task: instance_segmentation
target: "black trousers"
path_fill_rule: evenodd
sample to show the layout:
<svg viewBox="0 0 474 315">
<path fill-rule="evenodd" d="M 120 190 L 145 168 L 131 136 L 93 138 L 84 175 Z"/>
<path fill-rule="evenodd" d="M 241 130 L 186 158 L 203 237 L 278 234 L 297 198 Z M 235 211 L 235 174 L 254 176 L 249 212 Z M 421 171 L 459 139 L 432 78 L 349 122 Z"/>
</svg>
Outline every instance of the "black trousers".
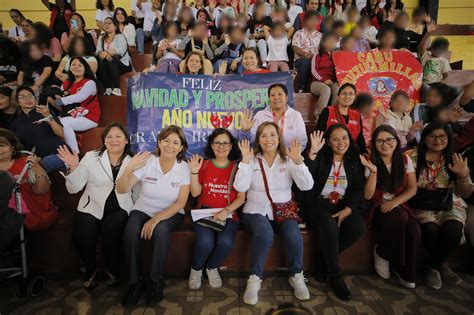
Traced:
<svg viewBox="0 0 474 315">
<path fill-rule="evenodd" d="M 142 246 L 143 242 L 140 236 L 143 226 L 151 218 L 147 214 L 134 209 L 131 213 L 124 232 L 124 239 L 125 253 L 129 270 L 129 283 L 133 284 L 138 282 L 142 276 Z M 184 214 L 178 213 L 173 216 L 165 220 L 159 222 L 154 229 L 151 240 L 152 256 L 150 270 L 150 277 L 153 283 L 158 283 L 161 278 L 171 239 L 171 234 L 182 222 L 184 218 Z"/>
<path fill-rule="evenodd" d="M 74 218 L 73 227 L 73 240 L 86 267 L 85 279 L 89 279 L 94 273 L 97 267 L 97 242 L 100 235 L 102 244 L 102 248 L 105 258 L 106 270 L 114 276 L 119 276 L 122 248 L 122 237 L 124 228 L 128 218 L 127 212 L 121 209 L 113 211 L 104 213 L 104 217 L 100 220 L 90 214 L 77 211 Z"/>
<path fill-rule="evenodd" d="M 463 230 L 463 225 L 461 222 L 454 220 L 448 220 L 441 225 L 441 226 L 435 223 L 426 223 L 421 225 L 422 235 L 422 242 L 424 247 L 428 254 L 427 264 L 433 268 L 438 269 L 444 263 L 461 241 Z"/>
<path fill-rule="evenodd" d="M 337 205 L 331 205 L 328 199 L 319 198 L 308 214 L 310 224 L 316 231 L 316 235 L 319 246 L 319 251 L 323 257 L 328 276 L 336 276 L 340 274 L 339 254 L 352 245 L 363 236 L 366 231 L 366 223 L 360 209 L 352 209 L 352 213 L 347 217 L 339 228 L 337 220 L 331 216 L 344 208 L 342 201 Z"/>
<path fill-rule="evenodd" d="M 98 72 L 97 74 L 100 81 L 101 81 L 105 88 L 120 88 L 120 75 L 124 73 L 131 72 L 133 67 L 130 65 L 126 66 L 119 60 L 113 59 L 112 61 L 108 61 L 104 59 L 105 60 L 99 60 L 98 68 Z"/>
</svg>

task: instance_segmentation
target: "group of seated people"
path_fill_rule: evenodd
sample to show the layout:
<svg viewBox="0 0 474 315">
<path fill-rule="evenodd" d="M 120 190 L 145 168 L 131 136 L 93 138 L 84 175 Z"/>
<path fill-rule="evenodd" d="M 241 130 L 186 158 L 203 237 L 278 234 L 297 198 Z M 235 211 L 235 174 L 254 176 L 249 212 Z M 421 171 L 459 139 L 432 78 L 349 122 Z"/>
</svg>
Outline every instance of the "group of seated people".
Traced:
<svg viewBox="0 0 474 315">
<path fill-rule="evenodd" d="M 82 192 L 74 217 L 72 236 L 85 268 L 83 287 L 89 291 L 98 285 L 96 249 L 100 237 L 108 286 L 119 285 L 123 248 L 129 285 L 122 299 L 123 306 L 136 305 L 145 290 L 148 304 L 161 302 L 164 292 L 163 270 L 173 231 L 182 224 L 189 196 L 197 198 L 196 208 L 219 209 L 209 219 L 193 221 L 196 238 L 188 285 L 191 290 L 201 289 L 204 269 L 212 289 L 223 285 L 218 271 L 232 250 L 240 224 L 250 233 L 250 274 L 243 299 L 246 304 L 257 304 L 266 260 L 276 233 L 280 235 L 287 256 L 289 280 L 296 298 L 306 301 L 310 297 L 304 274 L 303 241 L 299 224 L 302 220 L 314 230 L 316 259 L 314 274 L 319 282 L 326 282 L 339 299 L 351 300 L 351 293 L 344 282 L 338 256 L 362 237 L 369 227 L 375 229 L 374 268 L 384 280 L 396 275 L 401 286 L 414 289 L 417 278 L 417 254 L 422 247 L 426 251 L 425 284 L 438 290 L 444 282 L 456 285 L 463 280 L 445 264 L 466 233 L 474 246 L 474 211 L 467 211 L 473 187 L 466 156 L 473 156 L 473 118 L 466 124 L 460 123 L 461 113 L 474 111 L 474 82 L 460 90 L 441 82 L 450 68 L 445 55 L 449 44 L 441 37 L 430 43 L 429 37 L 436 27 L 421 7 L 414 10 L 412 25 L 400 1 L 388 1 L 384 8 L 372 0 L 359 12 L 352 1 L 265 1 L 211 1 L 196 0 L 192 5 L 170 1 L 132 1 L 132 16 L 109 0 L 98 0 L 96 20 L 99 33 L 86 31 L 84 18 L 75 11 L 75 1 L 56 0 L 55 4 L 42 0 L 51 12 L 50 26 L 26 19 L 19 10 L 13 9 L 9 13 L 15 25 L 1 41 L 10 58 L 21 56 L 21 65 L 10 60 L 0 66 L 0 170 L 17 177 L 26 164 L 28 171 L 20 187 L 28 209 L 24 226 L 30 231 L 44 230 L 53 224 L 59 215 L 51 200 L 49 173 L 61 170 L 69 194 Z M 171 125 L 160 131 L 155 152 L 132 152 L 126 127 L 114 121 L 102 131 L 102 149 L 80 154 L 80 132 L 99 126 L 100 115 L 99 93 L 121 96 L 119 76 L 132 70 L 131 45 L 141 54 L 148 37 L 154 42 L 154 62 L 146 71 L 193 74 L 240 74 L 298 70 L 297 91 L 309 91 L 319 96 L 316 129 L 308 139 L 302 114 L 288 105 L 288 87 L 277 82 L 268 88 L 269 107 L 255 113 L 245 109 L 240 131 L 217 128 L 208 137 L 204 155 L 187 156 L 188 142 L 181 127 Z M 424 101 L 410 110 L 410 97 L 401 89 L 392 94 L 389 108 L 374 115 L 374 101 L 370 94 L 360 93 L 349 83 L 338 86 L 331 54 L 334 50 L 367 51 L 373 48 L 383 50 L 403 49 L 418 54 L 424 69 Z M 150 275 L 142 272 L 142 240 L 151 240 Z M 35 151 L 27 157 L 21 155 L 22 148 Z"/>
</svg>

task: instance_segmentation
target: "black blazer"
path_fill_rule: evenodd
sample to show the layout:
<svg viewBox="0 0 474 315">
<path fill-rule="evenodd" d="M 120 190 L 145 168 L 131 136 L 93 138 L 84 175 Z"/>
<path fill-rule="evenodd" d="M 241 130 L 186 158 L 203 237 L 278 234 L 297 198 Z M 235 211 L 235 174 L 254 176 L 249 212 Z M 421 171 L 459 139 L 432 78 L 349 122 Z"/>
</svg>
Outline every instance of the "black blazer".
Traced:
<svg viewBox="0 0 474 315">
<path fill-rule="evenodd" d="M 364 186 L 365 182 L 364 173 L 364 168 L 356 154 L 352 154 L 352 156 L 345 156 L 344 162 L 344 168 L 346 173 L 348 184 L 344 197 L 344 206 L 350 207 L 354 211 L 360 211 L 363 199 Z M 304 200 L 306 207 L 312 208 L 316 203 L 316 199 L 320 196 L 331 171 L 332 165 L 332 155 L 325 152 L 319 152 L 314 161 L 306 157 L 305 162 L 314 180 L 314 185 L 311 191 L 304 192 L 305 196 Z"/>
</svg>

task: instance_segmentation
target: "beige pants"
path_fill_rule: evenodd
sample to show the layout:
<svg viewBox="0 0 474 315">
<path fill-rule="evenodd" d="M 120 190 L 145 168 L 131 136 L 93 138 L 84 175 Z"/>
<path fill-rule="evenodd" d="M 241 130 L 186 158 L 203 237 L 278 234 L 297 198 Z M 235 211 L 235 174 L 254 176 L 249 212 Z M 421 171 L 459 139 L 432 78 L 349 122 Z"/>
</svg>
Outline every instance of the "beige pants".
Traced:
<svg viewBox="0 0 474 315">
<path fill-rule="evenodd" d="M 331 87 L 321 82 L 315 81 L 311 83 L 310 89 L 311 93 L 319 97 L 318 101 L 317 108 L 318 113 L 325 107 L 327 106 L 332 95 L 331 105 L 337 104 L 338 99 L 337 94 L 339 87 L 335 82 Z"/>
</svg>

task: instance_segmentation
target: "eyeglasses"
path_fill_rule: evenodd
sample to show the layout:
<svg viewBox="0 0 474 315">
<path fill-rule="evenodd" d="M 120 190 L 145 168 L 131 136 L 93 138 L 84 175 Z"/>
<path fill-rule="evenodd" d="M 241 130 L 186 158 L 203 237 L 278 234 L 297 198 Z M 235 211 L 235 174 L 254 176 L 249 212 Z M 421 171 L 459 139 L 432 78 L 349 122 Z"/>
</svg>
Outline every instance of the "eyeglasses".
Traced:
<svg viewBox="0 0 474 315">
<path fill-rule="evenodd" d="M 431 141 L 436 141 L 438 140 L 445 141 L 449 138 L 448 137 L 447 135 L 431 135 L 427 136 L 427 139 Z"/>
<path fill-rule="evenodd" d="M 391 145 L 395 143 L 396 142 L 396 138 L 392 137 L 390 137 L 386 139 L 378 139 L 375 141 L 376 145 L 381 146 L 385 143 L 389 145 Z"/>
<path fill-rule="evenodd" d="M 211 146 L 221 148 L 228 148 L 231 144 L 232 143 L 226 142 L 213 142 L 212 141 Z"/>
<path fill-rule="evenodd" d="M 30 100 L 35 98 L 35 96 L 30 94 L 31 95 L 18 96 L 17 99 L 20 100 Z"/>
</svg>

